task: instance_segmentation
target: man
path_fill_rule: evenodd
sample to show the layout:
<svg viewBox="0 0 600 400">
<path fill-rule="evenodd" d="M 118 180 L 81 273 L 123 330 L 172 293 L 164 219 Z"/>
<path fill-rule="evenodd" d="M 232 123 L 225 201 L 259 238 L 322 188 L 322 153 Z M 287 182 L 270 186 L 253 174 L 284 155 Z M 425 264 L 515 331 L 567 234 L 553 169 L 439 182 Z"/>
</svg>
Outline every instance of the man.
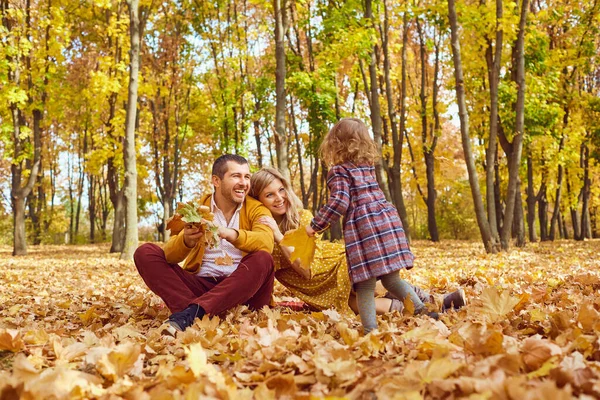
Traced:
<svg viewBox="0 0 600 400">
<path fill-rule="evenodd" d="M 237 155 L 225 154 L 213 163 L 212 178 L 214 193 L 201 197 L 201 203 L 209 207 L 214 215 L 214 223 L 219 226 L 218 234 L 221 239 L 218 248 L 206 248 L 204 241 L 204 231 L 189 224 L 179 231 L 172 231 L 172 236 L 162 249 L 154 243 L 147 243 L 139 247 L 134 254 L 135 265 L 148 287 L 164 301 L 172 313 L 167 322 L 170 326 L 169 332 L 182 331 L 193 324 L 195 318 L 201 318 L 205 315 L 218 315 L 240 304 L 245 304 L 254 309 L 258 309 L 270 303 L 273 289 L 274 275 L 272 252 L 274 244 L 273 234 L 269 227 L 258 222 L 260 217 L 272 215 L 259 201 L 246 196 L 250 188 L 250 173 L 247 160 Z M 219 265 L 225 251 L 233 261 L 232 265 Z M 182 269 L 177 263 L 186 260 Z"/>
</svg>

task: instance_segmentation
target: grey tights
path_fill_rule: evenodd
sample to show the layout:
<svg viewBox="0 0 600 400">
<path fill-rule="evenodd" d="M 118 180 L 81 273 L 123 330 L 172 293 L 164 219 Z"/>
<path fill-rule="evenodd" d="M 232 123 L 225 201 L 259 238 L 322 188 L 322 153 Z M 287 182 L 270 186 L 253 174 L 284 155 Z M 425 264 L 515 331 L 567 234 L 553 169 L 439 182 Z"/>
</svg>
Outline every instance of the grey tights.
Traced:
<svg viewBox="0 0 600 400">
<path fill-rule="evenodd" d="M 356 292 L 358 309 L 365 334 L 377 328 L 376 310 L 374 293 L 375 293 L 376 278 L 372 278 L 365 281 L 359 282 L 354 284 Z M 416 314 L 420 313 L 425 307 L 423 303 L 419 298 L 412 286 L 405 281 L 400 279 L 398 271 L 396 271 L 380 277 L 383 285 L 389 292 L 402 301 L 408 296 L 414 304 Z"/>
</svg>

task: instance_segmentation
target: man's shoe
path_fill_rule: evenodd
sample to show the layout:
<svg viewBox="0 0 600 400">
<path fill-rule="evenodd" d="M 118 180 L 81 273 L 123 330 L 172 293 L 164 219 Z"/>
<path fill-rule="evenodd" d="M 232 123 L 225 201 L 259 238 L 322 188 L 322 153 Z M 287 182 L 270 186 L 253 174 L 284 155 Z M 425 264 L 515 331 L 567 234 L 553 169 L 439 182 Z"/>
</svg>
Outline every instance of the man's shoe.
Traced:
<svg viewBox="0 0 600 400">
<path fill-rule="evenodd" d="M 179 312 L 173 313 L 165 323 L 171 328 L 175 328 L 173 329 L 166 328 L 167 333 L 173 334 L 177 331 L 185 331 L 188 327 L 192 325 L 197 317 L 201 318 L 204 314 L 203 309 L 197 304 L 191 304 L 185 309 Z"/>
<path fill-rule="evenodd" d="M 461 308 L 467 304 L 466 299 L 463 288 L 459 288 L 459 289 L 451 293 L 447 294 L 443 297 L 443 301 L 442 312 L 444 312 L 452 308 L 456 310 Z"/>
</svg>

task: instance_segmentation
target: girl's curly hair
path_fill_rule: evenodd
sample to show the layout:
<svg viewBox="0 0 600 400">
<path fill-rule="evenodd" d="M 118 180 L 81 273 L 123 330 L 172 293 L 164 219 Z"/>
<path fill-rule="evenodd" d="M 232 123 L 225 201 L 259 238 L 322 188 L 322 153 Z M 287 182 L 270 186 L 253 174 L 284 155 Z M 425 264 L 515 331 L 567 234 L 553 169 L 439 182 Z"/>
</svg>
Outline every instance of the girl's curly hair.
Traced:
<svg viewBox="0 0 600 400">
<path fill-rule="evenodd" d="M 343 118 L 335 124 L 324 138 L 319 150 L 323 159 L 328 166 L 340 164 L 346 162 L 365 163 L 373 166 L 379 157 L 375 143 L 369 134 L 368 129 L 364 123 L 360 120 L 355 118 Z"/>
</svg>

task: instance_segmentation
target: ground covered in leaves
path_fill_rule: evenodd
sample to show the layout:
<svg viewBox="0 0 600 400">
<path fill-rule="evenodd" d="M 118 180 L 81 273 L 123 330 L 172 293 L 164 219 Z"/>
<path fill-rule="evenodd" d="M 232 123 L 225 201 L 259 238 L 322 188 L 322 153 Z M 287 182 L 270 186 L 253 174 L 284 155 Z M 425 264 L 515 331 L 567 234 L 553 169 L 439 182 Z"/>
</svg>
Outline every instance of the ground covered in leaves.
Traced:
<svg viewBox="0 0 600 400">
<path fill-rule="evenodd" d="M 443 314 L 440 321 L 394 313 L 379 319 L 380 329 L 363 338 L 358 318 L 348 319 L 331 310 L 323 312 L 298 312 L 278 307 L 253 313 L 241 306 L 224 318 L 206 318 L 175 338 L 161 335 L 160 324 L 169 315 L 159 298 L 147 291 L 132 262 L 119 261 L 104 245 L 30 248 L 29 256 L 14 258 L 6 246 L 0 249 L 0 399 L 81 398 L 126 399 L 173 398 L 265 399 L 274 398 L 304 399 L 315 398 L 386 399 L 454 398 L 493 399 L 588 399 L 600 397 L 600 275 L 600 241 L 572 242 L 539 243 L 498 255 L 486 255 L 479 244 L 462 242 L 414 243 L 417 265 L 403 277 L 439 295 L 462 285 L 471 303 L 460 311 Z M 288 300 L 284 288 L 276 286 L 276 300 Z"/>
</svg>

